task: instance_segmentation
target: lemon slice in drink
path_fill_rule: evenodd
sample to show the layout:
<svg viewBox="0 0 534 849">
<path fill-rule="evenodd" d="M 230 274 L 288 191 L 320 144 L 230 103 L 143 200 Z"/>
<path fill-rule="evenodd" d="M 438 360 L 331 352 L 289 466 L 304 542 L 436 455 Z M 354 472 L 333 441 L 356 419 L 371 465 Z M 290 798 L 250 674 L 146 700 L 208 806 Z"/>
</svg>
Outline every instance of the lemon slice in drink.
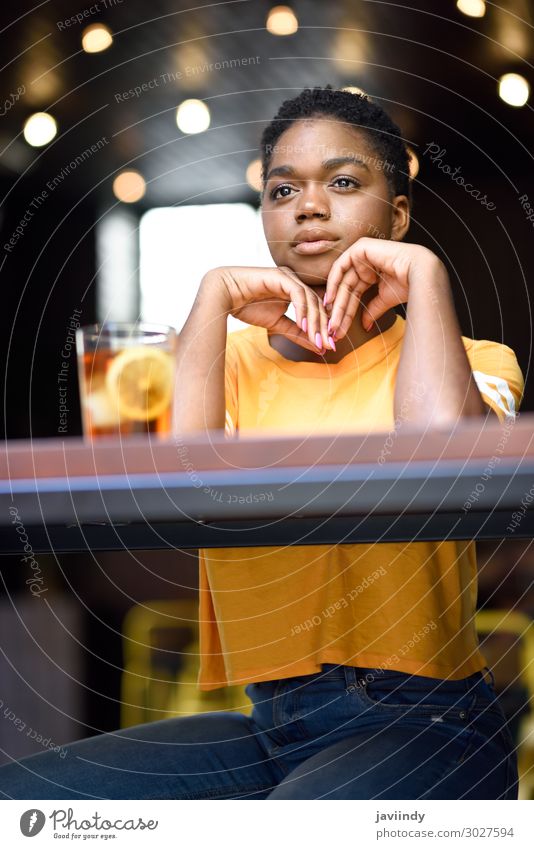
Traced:
<svg viewBox="0 0 534 849">
<path fill-rule="evenodd" d="M 172 355 L 160 349 L 147 346 L 134 346 L 121 351 L 113 358 L 106 375 L 106 388 L 108 393 L 116 402 L 120 415 L 126 419 L 134 421 L 151 421 L 164 412 L 171 402 L 173 379 L 173 360 Z"/>
</svg>

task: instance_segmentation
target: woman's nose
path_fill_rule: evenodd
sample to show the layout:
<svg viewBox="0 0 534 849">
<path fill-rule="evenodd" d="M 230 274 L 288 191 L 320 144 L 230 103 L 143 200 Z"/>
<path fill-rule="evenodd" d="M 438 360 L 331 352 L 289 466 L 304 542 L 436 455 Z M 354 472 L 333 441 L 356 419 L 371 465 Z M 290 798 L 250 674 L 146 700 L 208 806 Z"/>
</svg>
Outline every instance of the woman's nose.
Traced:
<svg viewBox="0 0 534 849">
<path fill-rule="evenodd" d="M 325 198 L 321 196 L 320 187 L 316 187 L 312 192 L 307 192 L 301 203 L 296 210 L 295 215 L 297 221 L 300 221 L 315 217 L 322 219 L 328 219 L 330 216 L 330 211 Z"/>
</svg>

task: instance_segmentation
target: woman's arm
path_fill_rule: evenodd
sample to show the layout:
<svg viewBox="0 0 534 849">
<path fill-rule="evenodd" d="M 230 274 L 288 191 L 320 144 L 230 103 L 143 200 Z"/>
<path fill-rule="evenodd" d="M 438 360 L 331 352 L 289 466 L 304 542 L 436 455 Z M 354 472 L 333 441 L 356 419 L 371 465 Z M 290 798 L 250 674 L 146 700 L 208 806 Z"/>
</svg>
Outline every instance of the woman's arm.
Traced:
<svg viewBox="0 0 534 849">
<path fill-rule="evenodd" d="M 407 303 L 407 318 L 396 382 L 394 401 L 394 419 L 420 426 L 449 426 L 464 417 L 483 415 L 487 409 L 474 379 L 462 339 L 446 268 L 434 253 L 420 245 L 362 237 L 339 257 L 333 265 L 328 278 L 325 303 L 332 303 L 330 330 L 337 340 L 346 334 L 360 305 L 361 296 L 371 286 L 377 284 L 378 292 L 367 304 L 361 319 L 363 328 L 370 329 L 374 321 L 397 304 Z"/>
<path fill-rule="evenodd" d="M 202 432 L 209 429 L 223 429 L 225 424 L 225 356 L 227 332 L 227 318 L 229 310 L 227 291 L 216 272 L 208 272 L 203 279 L 190 314 L 178 337 L 177 364 L 173 416 L 173 433 L 182 435 L 187 433 Z"/>
<path fill-rule="evenodd" d="M 325 350 L 328 343 L 328 317 L 324 306 L 316 293 L 300 281 L 296 274 L 289 268 L 219 267 L 208 272 L 202 280 L 194 305 L 178 340 L 176 385 L 173 415 L 173 434 L 182 434 L 225 428 L 225 358 L 228 314 L 232 314 L 248 323 L 267 328 L 271 333 L 280 333 L 306 349 L 316 352 Z M 295 307 L 297 324 L 285 315 L 289 302 Z"/>
<path fill-rule="evenodd" d="M 426 258 L 413 268 L 410 277 L 405 331 L 396 382 L 394 401 L 395 420 L 422 425 L 450 426 L 460 418 L 485 414 L 486 407 L 474 379 L 462 339 L 447 272 L 444 266 L 436 256 L 429 252 Z"/>
</svg>

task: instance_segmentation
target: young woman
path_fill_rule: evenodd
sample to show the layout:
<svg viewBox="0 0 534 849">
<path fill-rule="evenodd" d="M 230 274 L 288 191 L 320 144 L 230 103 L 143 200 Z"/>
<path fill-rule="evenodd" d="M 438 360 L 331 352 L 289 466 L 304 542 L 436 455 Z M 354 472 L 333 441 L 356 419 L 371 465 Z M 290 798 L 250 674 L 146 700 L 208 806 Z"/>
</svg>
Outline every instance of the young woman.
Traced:
<svg viewBox="0 0 534 849">
<path fill-rule="evenodd" d="M 517 776 L 514 748 L 490 683 L 475 633 L 476 563 L 474 542 L 448 541 L 200 551 L 201 690 L 243 683 L 253 704 L 252 714 L 217 712 L 168 720 L 74 743 L 62 759 L 51 751 L 0 769 L 0 794 L 7 798 L 480 799 L 516 798 Z M 308 90 L 284 104 L 262 138 L 264 182 L 262 205 L 264 228 L 276 268 L 223 267 L 204 276 L 193 308 L 180 337 L 179 372 L 180 398 L 174 421 L 179 435 L 226 427 L 228 434 L 291 433 L 305 437 L 320 433 L 390 431 L 397 424 L 451 427 L 464 417 L 483 416 L 513 420 L 522 397 L 523 379 L 513 351 L 504 345 L 461 337 L 446 269 L 430 250 L 404 241 L 410 223 L 409 157 L 398 129 L 381 108 L 365 97 L 329 88 Z M 227 318 L 231 313 L 251 326 L 227 337 Z M 406 320 L 395 314 L 394 307 L 407 302 Z M 285 314 L 292 303 L 295 321 Z"/>
</svg>

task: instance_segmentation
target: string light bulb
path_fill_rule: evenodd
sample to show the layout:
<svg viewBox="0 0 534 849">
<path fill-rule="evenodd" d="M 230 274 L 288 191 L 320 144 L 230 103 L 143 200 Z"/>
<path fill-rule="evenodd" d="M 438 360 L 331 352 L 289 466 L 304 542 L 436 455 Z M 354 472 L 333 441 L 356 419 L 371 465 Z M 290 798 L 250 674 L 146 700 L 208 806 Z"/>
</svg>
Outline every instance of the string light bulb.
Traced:
<svg viewBox="0 0 534 849">
<path fill-rule="evenodd" d="M 515 73 L 507 73 L 500 77 L 498 85 L 498 93 L 502 100 L 508 104 L 515 107 L 521 107 L 525 105 L 529 98 L 530 88 L 528 81 L 520 75 Z"/>
<path fill-rule="evenodd" d="M 485 15 L 486 9 L 485 0 L 457 0 L 457 9 L 467 16 L 477 18 L 481 18 Z"/>
<path fill-rule="evenodd" d="M 101 23 L 94 23 L 83 30 L 82 37 L 82 48 L 87 53 L 96 53 L 101 52 L 109 48 L 113 42 L 113 38 L 110 29 L 105 25 Z"/>
<path fill-rule="evenodd" d="M 37 112 L 30 116 L 24 124 L 23 131 L 24 138 L 28 144 L 34 147 L 40 147 L 49 143 L 57 135 L 57 124 L 54 118 L 49 113 L 43 112 Z"/>
<path fill-rule="evenodd" d="M 133 170 L 125 170 L 116 177 L 113 183 L 113 193 L 118 200 L 124 203 L 134 203 L 140 200 L 144 195 L 146 191 L 146 182 L 142 175 L 137 171 Z"/>
<path fill-rule="evenodd" d="M 182 102 L 177 109 L 176 114 L 176 122 L 178 127 L 183 133 L 190 134 L 196 134 L 205 131 L 210 125 L 211 118 L 209 108 L 203 101 L 196 99 L 189 99 Z"/>
<path fill-rule="evenodd" d="M 280 5 L 272 8 L 269 12 L 266 22 L 266 27 L 267 31 L 274 35 L 281 36 L 287 36 L 296 33 L 298 29 L 298 20 L 293 10 L 288 6 Z"/>
</svg>

